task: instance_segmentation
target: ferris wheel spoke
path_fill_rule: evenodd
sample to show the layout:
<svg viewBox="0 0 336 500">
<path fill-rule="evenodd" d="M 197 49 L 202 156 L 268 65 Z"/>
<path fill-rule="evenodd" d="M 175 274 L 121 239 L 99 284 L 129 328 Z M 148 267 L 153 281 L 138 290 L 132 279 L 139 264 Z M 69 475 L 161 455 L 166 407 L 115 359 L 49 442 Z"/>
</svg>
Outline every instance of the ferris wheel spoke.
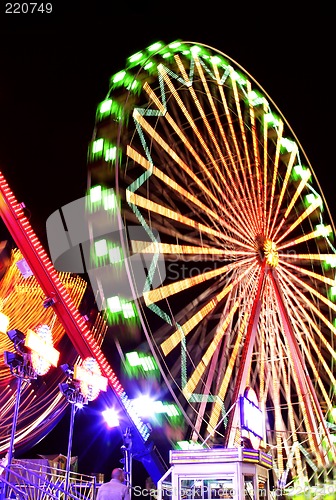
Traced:
<svg viewBox="0 0 336 500">
<path fill-rule="evenodd" d="M 244 198 L 246 197 L 243 186 L 240 179 L 236 165 L 236 162 L 231 149 L 227 135 L 224 130 L 219 116 L 216 109 L 212 109 L 217 122 L 219 131 L 225 147 L 225 151 L 227 152 L 229 161 L 236 178 L 234 178 L 228 165 L 228 161 L 224 158 L 222 159 L 226 174 L 231 182 L 231 184 L 238 199 L 242 196 Z M 252 192 L 254 195 L 255 189 L 260 196 L 261 191 L 260 174 L 259 155 L 257 145 L 255 124 L 253 111 L 250 108 L 250 112 L 252 119 L 252 129 L 253 143 L 254 159 L 256 166 L 257 186 L 253 185 L 252 180 L 253 176 L 250 169 L 250 178 L 252 185 Z M 230 128 L 230 132 L 234 135 L 234 130 L 226 98 L 222 88 L 222 83 L 217 66 L 215 62 L 215 58 L 213 58 L 213 67 L 224 109 Z M 256 218 L 254 230 L 258 232 L 261 215 L 261 204 L 259 196 L 258 199 L 258 206 L 256 212 Z M 235 149 L 239 151 L 237 141 L 235 141 Z M 238 187 L 241 189 L 239 194 Z"/>
<path fill-rule="evenodd" d="M 274 408 L 275 426 L 274 424 L 275 432 L 275 437 L 277 449 L 277 465 L 281 475 L 283 471 L 283 462 L 282 439 L 282 433 L 285 429 L 282 419 L 280 399 L 280 381 L 278 372 L 275 360 L 279 353 L 278 349 L 275 351 L 275 346 L 278 342 L 278 341 L 273 332 L 270 341 L 270 352 L 271 358 L 270 363 L 270 367 L 272 379 L 272 384 L 273 402 Z"/>
<path fill-rule="evenodd" d="M 223 198 L 225 194 L 212 176 L 209 171 L 193 149 L 189 142 L 188 138 L 183 135 L 181 138 L 190 152 L 193 153 L 194 158 L 200 166 L 202 170 L 206 175 L 208 183 L 211 187 L 212 191 L 203 183 L 180 156 L 176 153 L 175 149 L 172 149 L 168 144 L 154 129 L 139 112 L 138 110 L 134 110 L 133 116 L 136 122 L 141 126 L 142 130 L 146 131 L 152 139 L 156 141 L 165 152 L 171 157 L 173 161 L 187 173 L 193 180 L 209 197 L 217 206 L 221 206 L 222 201 L 217 198 L 214 193 L 214 188 L 216 188 L 217 193 Z M 166 112 L 165 117 L 166 121 L 171 121 L 169 116 Z M 175 129 L 182 135 L 182 133 L 175 123 Z"/>
<path fill-rule="evenodd" d="M 317 312 L 316 308 L 312 303 L 312 308 L 303 307 L 303 303 L 298 300 L 306 297 L 296 289 L 293 291 L 291 282 L 288 282 L 285 277 L 282 281 L 282 285 L 290 304 L 293 304 L 292 309 L 293 313 L 300 314 L 299 324 L 302 329 L 306 322 L 308 326 L 303 329 L 310 340 L 312 346 L 317 347 L 317 345 L 313 339 L 311 331 L 314 331 L 325 348 L 336 361 L 336 354 L 334 349 L 328 340 L 327 340 L 318 326 L 315 320 L 307 311 Z M 324 362 L 324 358 L 319 347 L 316 351 L 319 361 Z M 326 370 L 331 380 L 334 380 L 334 376 L 329 368 L 325 367 Z M 319 314 L 320 319 L 325 318 Z"/>
<path fill-rule="evenodd" d="M 129 146 L 127 150 L 127 155 L 147 170 L 150 170 L 152 174 L 165 183 L 166 186 L 178 193 L 183 198 L 191 202 L 200 209 L 211 219 L 221 224 L 223 223 L 223 213 L 226 217 L 226 221 L 232 219 L 232 212 L 229 212 L 223 205 L 221 208 L 221 215 L 220 215 L 212 210 L 180 185 L 173 180 L 156 167 L 149 164 L 151 163 Z M 239 219 L 235 218 L 234 221 L 235 227 L 226 222 L 228 230 L 240 237 L 244 228 L 239 226 Z M 248 238 L 244 238 L 245 242 L 249 242 Z M 214 225 L 214 221 L 213 223 L 210 225 Z"/>
<path fill-rule="evenodd" d="M 169 113 L 165 112 L 164 117 L 169 124 L 197 163 L 201 170 L 205 175 L 207 180 L 214 191 L 221 196 L 222 200 L 225 195 L 217 181 L 213 176 L 210 170 L 201 158 L 191 143 L 188 137 L 181 129 L 173 119 Z M 195 135 L 200 142 L 202 147 L 209 157 L 211 168 L 218 169 L 216 162 L 211 153 L 208 147 L 205 143 L 191 116 L 189 114 L 181 99 L 180 99 L 169 78 L 165 78 L 165 81 L 177 101 L 177 102 L 189 123 Z M 162 146 L 163 142 L 162 138 L 157 135 L 143 117 L 139 118 L 138 113 L 134 113 L 134 117 L 141 126 Z"/>
<path fill-rule="evenodd" d="M 303 236 L 286 242 L 281 245 L 277 246 L 277 250 L 279 251 L 289 247 L 293 247 L 300 244 L 300 243 L 307 242 L 310 240 L 315 239 L 320 237 L 326 233 L 330 233 L 331 229 L 331 226 L 325 226 L 327 227 L 317 228 L 316 230 L 306 234 Z M 330 259 L 336 260 L 330 253 L 326 257 L 326 262 L 332 260 Z M 288 254 L 281 254 L 281 258 L 293 258 Z M 315 258 L 315 260 L 320 260 L 322 259 Z"/>
<path fill-rule="evenodd" d="M 285 342 L 287 355 L 291 369 L 291 373 L 293 377 L 293 381 L 297 390 L 298 396 L 298 403 L 301 410 L 302 419 L 304 423 L 310 448 L 312 450 L 318 461 L 320 466 L 322 467 L 323 461 L 318 449 L 317 439 L 318 433 L 317 424 L 312 413 L 311 408 L 309 408 L 310 400 L 308 401 L 307 383 L 302 380 L 299 375 L 297 370 L 298 366 L 294 361 L 292 355 L 292 351 L 285 337 Z M 303 390 L 303 386 L 305 386 L 305 390 Z M 300 426 L 302 428 L 301 423 Z"/>
<path fill-rule="evenodd" d="M 275 211 L 272 225 L 269 232 L 270 233 L 270 237 L 274 240 L 277 234 L 281 229 L 286 219 L 284 216 L 281 220 L 277 225 L 277 229 L 273 234 L 273 231 L 277 221 L 279 212 L 287 189 L 294 163 L 298 153 L 298 148 L 296 144 L 292 142 L 291 147 L 290 158 L 289 158 L 285 175 L 279 197 L 277 201 L 277 205 Z M 293 197 L 290 203 L 292 204 L 293 200 Z"/>
<path fill-rule="evenodd" d="M 246 264 L 250 264 L 252 259 L 248 259 L 250 260 L 240 261 L 237 263 L 227 265 L 214 270 L 208 271 L 198 275 L 194 277 L 187 278 L 159 288 L 157 289 L 144 292 L 143 296 L 146 304 L 148 306 L 151 304 L 159 301 L 183 291 L 213 278 L 229 272 L 242 266 L 246 266 Z"/>
<path fill-rule="evenodd" d="M 296 327 L 296 331 L 302 332 L 301 336 L 306 336 L 310 341 L 310 350 L 304 342 L 300 342 L 301 349 L 305 352 L 305 355 L 314 374 L 314 379 L 320 387 L 321 392 L 326 396 L 325 402 L 330 402 L 329 395 L 328 397 L 324 386 L 322 383 L 322 375 L 325 383 L 329 380 L 333 383 L 335 382 L 335 378 L 328 366 L 325 362 L 324 357 L 321 350 L 317 345 L 311 334 L 310 330 L 306 327 L 302 320 L 302 315 L 299 310 L 301 305 L 297 304 L 296 306 L 292 305 L 293 315 L 293 323 Z M 317 367 L 322 365 L 325 371 L 320 373 Z M 315 353 L 314 359 L 311 354 L 312 349 Z"/>
<path fill-rule="evenodd" d="M 161 344 L 161 348 L 165 355 L 166 355 L 181 342 L 182 337 L 185 338 L 198 323 L 215 308 L 218 304 L 237 284 L 240 281 L 253 269 L 253 264 L 246 269 L 236 278 L 219 293 L 208 303 L 199 311 L 195 314 L 183 325 L 178 328 L 174 333 Z"/>
<path fill-rule="evenodd" d="M 189 123 L 193 131 L 200 142 L 209 159 L 211 167 L 216 172 L 218 180 L 224 182 L 234 204 L 237 204 L 237 200 L 242 197 L 232 196 L 232 192 L 223 175 L 217 163 L 206 142 L 205 142 L 194 121 L 187 110 L 182 100 L 179 96 L 166 72 L 164 67 L 159 67 L 162 73 L 165 81 Z M 221 189 L 216 179 L 212 175 L 209 170 L 191 145 L 186 135 L 182 133 L 181 129 L 173 120 L 169 113 L 165 112 L 165 118 L 172 127 L 174 131 L 180 138 L 187 147 L 213 186 L 216 187 L 217 192 L 223 197 L 225 194 Z M 211 128 L 205 117 L 205 113 L 203 112 L 200 104 L 195 94 L 192 86 L 188 86 L 189 90 L 193 95 L 194 101 L 198 105 L 202 118 L 206 121 L 208 130 L 210 131 L 211 143 L 215 145 L 217 153 L 225 166 L 225 159 L 223 156 L 221 149 Z M 150 96 L 154 100 L 154 96 L 147 85 L 146 89 Z M 230 198 L 226 197 L 227 198 L 222 201 L 230 205 Z M 246 207 L 249 215 L 255 212 L 247 207 Z M 250 198 L 244 193 L 242 199 L 244 200 Z M 158 106 L 158 101 L 156 98 L 155 102 Z M 253 224 L 253 220 L 249 222 Z M 161 105 L 162 113 L 163 109 Z"/>
<path fill-rule="evenodd" d="M 289 382 L 288 383 L 289 377 L 290 367 L 286 367 L 284 360 L 282 360 L 282 364 L 283 376 L 282 378 L 284 387 L 285 397 L 286 402 L 288 402 L 288 424 L 289 430 L 291 434 L 292 446 L 292 450 L 294 450 L 296 462 L 296 466 L 295 467 L 296 473 L 300 479 L 303 477 L 303 467 L 301 458 L 300 453 L 298 447 L 299 440 L 297 434 L 297 430 L 295 422 L 295 413 L 293 407 L 291 403 L 291 388 Z M 283 440 L 287 443 L 287 437 Z"/>
<path fill-rule="evenodd" d="M 247 312 L 245 312 L 242 319 L 235 341 L 230 357 L 230 360 L 226 368 L 222 381 L 218 390 L 218 397 L 220 401 L 224 401 L 226 395 L 233 371 L 240 350 L 244 332 L 248 322 L 249 316 Z M 217 401 L 214 406 L 211 413 L 207 428 L 207 433 L 212 434 L 220 418 L 221 412 L 221 404 Z"/>
<path fill-rule="evenodd" d="M 335 286 L 335 279 L 328 278 L 327 276 L 316 273 L 309 270 L 310 269 L 303 268 L 285 261 L 285 260 L 281 263 L 285 266 L 291 269 L 300 275 L 308 277 L 313 278 L 320 281 L 320 282 L 331 286 Z M 297 255 L 295 260 L 299 260 Z"/>
<path fill-rule="evenodd" d="M 233 259 L 244 257 L 254 257 L 254 252 L 248 251 L 227 250 L 219 248 L 204 246 L 195 246 L 176 244 L 169 244 L 160 242 L 150 243 L 146 241 L 132 240 L 131 247 L 133 253 L 153 254 L 157 253 L 170 255 L 173 256 L 180 256 L 185 258 L 189 255 L 191 255 L 192 259 L 196 257 L 203 257 L 208 256 L 212 258 L 222 258 Z"/>
<path fill-rule="evenodd" d="M 231 166 L 235 175 L 235 183 L 233 179 L 233 187 L 237 183 L 240 190 L 240 195 L 244 198 L 249 197 L 244 189 L 248 189 L 248 185 L 239 147 L 239 141 L 234 127 L 230 109 L 223 87 L 221 78 L 216 64 L 214 64 L 214 71 L 218 84 L 218 88 L 230 133 L 230 138 L 233 142 L 234 148 L 234 153 L 232 150 L 226 137 L 225 132 L 222 136 L 227 151 L 229 156 Z M 238 158 L 238 162 L 243 176 L 244 184 L 243 184 L 237 168 L 235 156 Z M 235 75 L 230 70 L 233 86 L 235 83 Z M 237 105 L 237 92 L 235 95 L 235 101 Z M 240 110 L 239 103 L 238 105 Z"/>
<path fill-rule="evenodd" d="M 249 179 L 246 176 L 244 163 L 239 149 L 237 148 L 238 140 L 235 138 L 236 151 L 243 177 L 244 183 L 246 186 L 248 198 L 254 202 L 250 205 L 251 212 L 255 214 L 255 218 L 254 222 L 256 231 L 260 231 L 257 218 L 258 212 L 258 207 L 257 205 L 255 188 L 253 184 L 253 176 L 251 168 L 251 164 L 250 153 L 246 136 L 246 127 L 243 118 L 243 113 L 241 107 L 241 103 L 237 86 L 237 77 L 239 78 L 235 70 L 232 68 L 230 72 L 230 76 L 232 81 L 232 86 L 238 119 L 240 135 L 243 145 L 243 150 L 245 154 L 244 160 L 246 161 Z M 232 134 L 234 129 L 231 126 Z M 251 183 L 251 190 L 248 188 Z"/>
<path fill-rule="evenodd" d="M 276 131 L 277 138 L 276 143 L 276 149 L 273 160 L 272 159 L 273 165 L 273 173 L 271 183 L 270 201 L 269 204 L 268 218 L 266 226 L 266 236 L 270 235 L 269 234 L 271 217 L 273 217 L 273 209 L 275 190 L 278 173 L 279 165 L 280 146 L 283 132 L 284 125 L 282 121 L 279 121 Z"/>
<path fill-rule="evenodd" d="M 251 200 L 253 196 L 254 206 L 246 207 L 252 213 L 258 213 L 253 209 L 257 207 L 255 192 L 253 188 L 251 166 L 245 133 L 240 104 L 233 74 L 231 74 L 233 81 L 234 94 L 239 120 L 243 143 L 248 165 L 247 166 L 249 173 L 250 182 L 252 185 L 252 196 L 249 187 L 249 183 L 246 182 L 245 170 L 242 166 L 242 162 L 239 151 L 237 151 L 239 161 L 243 174 L 246 187 L 246 193 L 243 194 L 246 200 Z M 195 103 L 198 103 L 198 108 L 202 117 L 206 124 L 210 136 L 223 165 L 227 174 L 229 171 L 225 159 L 220 146 L 216 139 L 216 136 L 211 129 L 210 125 L 206 119 L 205 113 L 202 109 L 195 91 L 190 85 L 189 90 L 192 94 Z M 202 67 L 199 59 L 195 55 L 195 64 L 202 81 L 202 83 L 205 89 L 206 95 L 209 101 L 213 116 L 216 118 L 216 124 L 218 125 L 221 132 L 221 136 L 223 137 L 224 133 L 223 127 L 221 126 L 216 107 L 215 107 L 213 98 L 206 81 Z M 220 180 L 226 184 L 230 195 L 233 200 L 235 200 L 233 194 L 219 170 L 220 176 Z M 236 192 L 237 195 L 238 193 L 236 185 L 233 181 L 232 185 Z M 232 182 L 231 174 L 229 177 Z"/>
<path fill-rule="evenodd" d="M 201 360 L 196 367 L 193 373 L 184 387 L 183 391 L 186 397 L 190 398 L 196 387 L 201 377 L 208 365 L 218 345 L 230 324 L 235 313 L 243 300 L 243 296 L 239 296 L 233 303 L 230 308 L 221 319 L 215 332 L 214 336 Z M 212 412 L 215 416 L 219 414 L 218 407 L 222 407 L 222 402 L 217 397 Z M 255 280 L 254 276 L 250 274 L 248 282 L 244 284 L 246 288 Z"/>
<path fill-rule="evenodd" d="M 286 264 L 285 260 L 292 260 L 304 262 L 316 262 L 326 264 L 333 267 L 336 262 L 336 254 L 310 254 L 306 254 L 294 253 L 296 254 L 289 253 L 285 253 L 281 255 L 281 261 L 285 266 Z M 316 237 L 316 233 L 314 231 L 313 236 L 311 237 Z"/>
<path fill-rule="evenodd" d="M 255 164 L 254 168 L 255 168 L 256 181 L 254 185 L 252 185 L 252 191 L 256 192 L 257 204 L 256 212 L 259 219 L 258 224 L 260 227 L 260 232 L 264 232 L 262 213 L 263 215 L 262 206 L 263 195 L 262 193 L 263 187 L 261 179 L 262 179 L 261 164 L 259 143 L 257 135 L 257 121 L 255 111 L 250 98 L 249 99 L 249 113 L 251 124 L 251 131 L 253 154 L 253 159 Z M 246 82 L 247 96 L 254 96 L 251 83 L 248 79 Z"/>
<path fill-rule="evenodd" d="M 168 218 L 198 230 L 204 233 L 235 244 L 240 247 L 250 250 L 250 246 L 221 232 L 215 230 L 180 214 L 148 199 L 136 194 L 132 191 L 127 190 L 126 195 L 127 202 L 137 207 L 140 207 Z"/>
<path fill-rule="evenodd" d="M 327 305 L 330 310 L 336 311 L 336 305 L 329 299 L 309 285 L 303 280 L 289 273 L 289 271 L 284 267 L 281 273 L 281 276 L 286 276 L 284 275 L 290 276 L 291 281 L 297 283 L 298 287 L 295 287 L 295 289 L 302 297 L 306 296 L 299 290 L 305 290 L 309 292 L 313 296 L 314 296 Z M 317 310 L 317 309 L 310 300 L 309 305 L 311 310 Z M 307 297 L 306 299 L 307 303 L 308 301 Z M 322 316 L 320 312 L 320 317 Z M 335 334 L 336 329 L 334 329 Z"/>
<path fill-rule="evenodd" d="M 302 174 L 302 179 L 297 188 L 296 191 L 292 197 L 291 201 L 284 214 L 283 218 L 278 227 L 273 237 L 275 240 L 278 233 L 287 219 L 290 213 L 295 206 L 295 202 L 296 203 L 303 190 L 307 185 L 311 175 L 309 170 L 305 170 Z M 321 205 L 321 199 L 317 196 L 310 206 L 306 210 L 301 216 L 297 218 L 287 231 L 281 234 L 277 241 L 279 242 L 286 237 L 288 233 L 292 231 L 298 225 L 316 209 Z"/>
</svg>

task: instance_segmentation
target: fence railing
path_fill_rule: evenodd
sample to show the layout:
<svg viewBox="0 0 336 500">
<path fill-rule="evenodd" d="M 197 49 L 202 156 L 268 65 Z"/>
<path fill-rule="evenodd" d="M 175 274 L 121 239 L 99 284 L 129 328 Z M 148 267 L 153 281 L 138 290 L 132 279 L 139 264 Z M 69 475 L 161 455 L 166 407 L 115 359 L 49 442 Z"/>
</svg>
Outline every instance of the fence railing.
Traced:
<svg viewBox="0 0 336 500">
<path fill-rule="evenodd" d="M 37 465 L 33 462 L 27 461 L 23 464 L 18 461 L 13 460 L 10 468 L 4 467 L 2 475 L 0 479 L 0 500 L 12 499 L 21 500 L 95 500 L 97 487 L 96 477 L 82 474 L 72 471 L 68 471 L 45 465 Z"/>
</svg>

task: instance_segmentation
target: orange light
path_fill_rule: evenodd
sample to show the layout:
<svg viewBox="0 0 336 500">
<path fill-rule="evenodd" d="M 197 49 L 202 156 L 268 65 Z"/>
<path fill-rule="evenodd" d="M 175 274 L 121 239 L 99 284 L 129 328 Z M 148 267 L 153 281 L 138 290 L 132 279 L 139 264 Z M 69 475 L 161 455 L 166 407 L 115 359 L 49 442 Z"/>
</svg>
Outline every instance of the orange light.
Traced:
<svg viewBox="0 0 336 500">
<path fill-rule="evenodd" d="M 42 339 L 41 339 L 39 335 L 29 328 L 25 340 L 25 346 L 33 351 L 45 360 L 52 365 L 56 367 L 58 363 L 60 353 L 53 346 L 48 344 Z"/>
<path fill-rule="evenodd" d="M 0 333 L 6 333 L 8 329 L 9 321 L 10 321 L 8 316 L 7 316 L 1 312 L 0 313 Z"/>
</svg>

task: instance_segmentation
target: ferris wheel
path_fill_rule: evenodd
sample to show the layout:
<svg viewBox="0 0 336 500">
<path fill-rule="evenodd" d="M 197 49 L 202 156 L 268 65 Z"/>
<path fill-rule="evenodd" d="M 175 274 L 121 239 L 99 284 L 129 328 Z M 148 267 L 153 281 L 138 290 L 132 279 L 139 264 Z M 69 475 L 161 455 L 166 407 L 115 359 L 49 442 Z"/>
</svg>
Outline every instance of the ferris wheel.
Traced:
<svg viewBox="0 0 336 500">
<path fill-rule="evenodd" d="M 185 425 L 180 431 L 183 439 L 202 444 L 221 443 L 229 447 L 241 443 L 237 421 L 236 402 L 247 386 L 256 392 L 265 420 L 265 445 L 273 457 L 275 474 L 278 481 L 308 478 L 321 469 L 335 464 L 335 336 L 336 252 L 333 244 L 334 224 L 316 175 L 301 145 L 283 115 L 265 91 L 243 67 L 222 52 L 199 43 L 178 41 L 170 44 L 158 42 L 127 58 L 125 69 L 112 76 L 106 98 L 98 107 L 93 139 L 89 147 L 88 184 L 92 191 L 114 192 L 118 207 L 117 215 L 121 249 L 111 242 L 113 253 L 124 266 L 130 293 L 123 299 L 116 295 L 108 301 L 110 315 L 130 321 L 138 315 L 148 351 L 152 353 L 160 369 L 162 381 L 183 414 Z M 142 258 L 146 269 L 145 278 L 139 278 L 139 262 Z"/>
</svg>

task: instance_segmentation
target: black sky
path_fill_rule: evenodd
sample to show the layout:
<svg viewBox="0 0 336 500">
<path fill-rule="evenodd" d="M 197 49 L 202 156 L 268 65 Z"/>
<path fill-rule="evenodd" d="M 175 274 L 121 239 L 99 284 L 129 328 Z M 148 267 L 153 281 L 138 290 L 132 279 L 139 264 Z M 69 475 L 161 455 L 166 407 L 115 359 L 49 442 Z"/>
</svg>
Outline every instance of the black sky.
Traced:
<svg viewBox="0 0 336 500">
<path fill-rule="evenodd" d="M 0 89 L 0 167 L 19 201 L 23 201 L 31 213 L 31 222 L 39 237 L 44 238 L 45 220 L 53 211 L 84 194 L 86 183 L 86 163 L 87 145 L 92 135 L 96 106 L 107 94 L 109 77 L 122 68 L 128 56 L 158 40 L 170 42 L 178 38 L 207 44 L 223 52 L 243 66 L 265 90 L 284 115 L 307 154 L 331 208 L 336 208 L 330 178 L 332 174 L 334 131 L 333 61 L 335 16 L 321 7 L 305 8 L 298 16 L 283 4 L 283 10 L 276 15 L 267 14 L 261 7 L 236 7 L 212 2 L 210 9 L 189 10 L 149 8 L 140 5 L 112 8 L 113 2 L 94 2 L 94 6 L 75 8 L 76 2 L 71 6 L 53 6 L 55 13 L 48 15 L 2 14 Z"/>
<path fill-rule="evenodd" d="M 315 172 L 333 215 L 336 209 L 334 190 L 335 105 L 334 62 L 335 40 L 335 15 L 319 4 L 292 13 L 291 5 L 267 5 L 268 11 L 261 3 L 247 6 L 242 3 L 213 2 L 197 7 L 195 3 L 169 4 L 151 7 L 150 3 L 112 7 L 115 2 L 95 2 L 87 8 L 78 2 L 61 2 L 53 1 L 53 15 L 5 14 L 2 4 L 0 40 L 0 168 L 18 200 L 24 202 L 30 213 L 31 224 L 41 241 L 46 244 L 45 223 L 48 216 L 63 205 L 84 195 L 86 184 L 86 153 L 93 129 L 96 106 L 106 95 L 110 76 L 123 68 L 128 56 L 158 40 L 169 42 L 179 39 L 207 44 L 221 51 L 244 67 L 265 90 L 285 116 L 306 153 Z"/>
</svg>

